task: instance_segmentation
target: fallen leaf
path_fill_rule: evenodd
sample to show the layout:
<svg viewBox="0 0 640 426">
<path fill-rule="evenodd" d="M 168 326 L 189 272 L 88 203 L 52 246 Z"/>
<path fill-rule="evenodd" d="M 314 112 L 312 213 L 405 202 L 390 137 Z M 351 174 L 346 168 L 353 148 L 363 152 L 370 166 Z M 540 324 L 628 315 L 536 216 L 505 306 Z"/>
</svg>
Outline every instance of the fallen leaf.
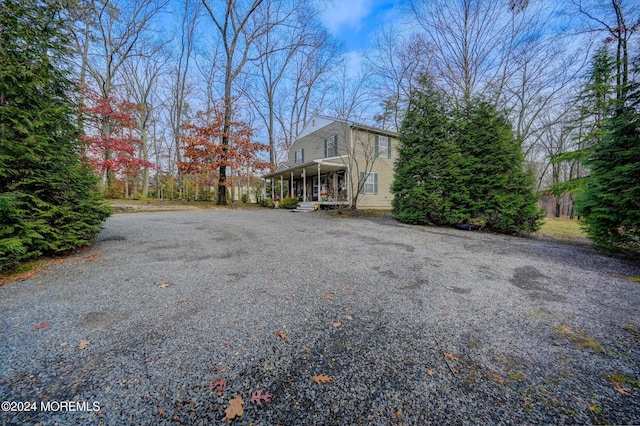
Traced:
<svg viewBox="0 0 640 426">
<path fill-rule="evenodd" d="M 355 296 L 356 293 L 352 291 L 349 291 L 348 294 L 348 296 Z"/>
<path fill-rule="evenodd" d="M 280 338 L 284 340 L 285 339 L 289 339 L 289 338 L 285 333 L 281 332 L 275 332 L 274 334 L 275 336 Z"/>
<path fill-rule="evenodd" d="M 445 307 L 448 305 L 445 303 L 441 302 L 439 303 L 440 307 Z"/>
<path fill-rule="evenodd" d="M 608 379 L 614 386 L 615 390 L 624 395 L 630 395 L 630 389 L 624 388 L 622 387 L 617 379 L 613 377 L 609 377 Z"/>
<path fill-rule="evenodd" d="M 428 368 L 427 373 L 429 376 L 433 376 L 434 375 L 434 371 L 433 369 L 429 369 Z"/>
<path fill-rule="evenodd" d="M 348 284 L 347 282 L 347 286 L 352 287 L 356 286 L 355 285 L 353 282 L 349 282 Z"/>
<path fill-rule="evenodd" d="M 447 358 L 453 361 L 459 361 L 459 358 L 448 352 L 444 352 L 443 355 Z"/>
<path fill-rule="evenodd" d="M 251 402 L 251 403 L 256 404 L 260 407 L 262 405 L 261 401 L 264 401 L 265 403 L 270 402 L 273 395 L 271 393 L 267 392 L 263 393 L 261 389 L 258 389 L 252 393 Z"/>
<path fill-rule="evenodd" d="M 354 320 L 352 319 L 354 318 L 350 315 L 345 315 L 345 317 L 344 318 L 350 321 Z"/>
<path fill-rule="evenodd" d="M 159 288 L 166 288 L 172 285 L 171 283 L 167 282 L 159 284 L 156 286 Z"/>
<path fill-rule="evenodd" d="M 330 295 L 324 295 L 322 298 L 325 300 L 332 300 L 332 296 Z"/>
<path fill-rule="evenodd" d="M 102 256 L 98 253 L 95 254 L 89 255 L 84 257 L 83 259 L 86 261 L 92 261 Z"/>
<path fill-rule="evenodd" d="M 80 350 L 83 350 L 92 344 L 91 341 L 87 340 L 81 340 L 78 346 L 76 347 Z"/>
<path fill-rule="evenodd" d="M 334 322 L 333 325 L 334 328 L 337 328 L 341 327 L 342 323 L 340 322 Z"/>
<path fill-rule="evenodd" d="M 243 413 L 243 406 L 244 402 L 241 396 L 237 396 L 229 401 L 229 407 L 224 410 L 227 420 L 231 420 L 242 415 Z"/>
<path fill-rule="evenodd" d="M 567 335 L 571 335 L 575 333 L 569 328 L 565 325 L 562 325 L 560 328 L 561 333 Z"/>
<path fill-rule="evenodd" d="M 267 371 L 272 371 L 274 370 L 274 366 L 269 366 L 267 362 L 265 360 L 264 366 L 263 364 L 263 368 Z"/>
<path fill-rule="evenodd" d="M 286 297 L 287 302 L 288 301 L 292 301 L 295 300 L 295 296 L 289 296 L 291 297 Z"/>
<path fill-rule="evenodd" d="M 499 374 L 495 373 L 491 373 L 491 377 L 496 380 L 499 384 L 504 385 L 508 382 L 502 378 Z"/>
<path fill-rule="evenodd" d="M 162 415 L 166 414 L 166 410 L 161 408 L 158 408 L 158 412 L 161 416 Z"/>
<path fill-rule="evenodd" d="M 216 389 L 219 394 L 225 389 L 227 385 L 227 381 L 224 379 L 218 379 L 213 382 L 209 384 L 209 388 Z"/>
<path fill-rule="evenodd" d="M 332 378 L 329 376 L 322 374 L 320 374 L 312 377 L 315 382 L 320 385 L 320 384 L 325 383 L 332 381 Z"/>
<path fill-rule="evenodd" d="M 34 326 L 35 329 L 42 329 L 47 327 L 51 325 L 52 323 L 48 321 L 44 321 Z"/>
</svg>

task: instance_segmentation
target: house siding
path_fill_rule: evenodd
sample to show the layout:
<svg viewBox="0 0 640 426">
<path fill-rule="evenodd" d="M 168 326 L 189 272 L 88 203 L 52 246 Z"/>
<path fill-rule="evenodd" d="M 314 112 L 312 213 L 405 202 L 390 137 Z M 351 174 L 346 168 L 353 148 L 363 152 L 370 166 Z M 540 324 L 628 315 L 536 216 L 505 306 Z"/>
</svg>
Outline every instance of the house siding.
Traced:
<svg viewBox="0 0 640 426">
<path fill-rule="evenodd" d="M 289 165 L 295 165 L 295 152 L 304 148 L 305 161 L 325 158 L 324 145 L 324 140 L 338 134 L 338 154 L 343 156 L 346 152 L 346 140 L 350 127 L 346 124 L 338 122 L 333 122 L 325 126 L 296 140 L 291 147 L 289 151 Z"/>
<path fill-rule="evenodd" d="M 381 157 L 376 157 L 371 168 L 371 172 L 377 174 L 378 186 L 377 194 L 366 194 L 360 193 L 358 197 L 357 204 L 357 208 L 374 209 L 391 209 L 391 202 L 393 198 L 391 191 L 394 175 L 394 164 L 397 157 L 397 151 L 398 139 L 394 137 L 390 137 L 391 149 L 391 158 Z M 375 132 L 358 129 L 354 129 L 353 137 L 357 144 L 364 145 L 364 149 L 371 149 L 375 148 Z M 363 169 L 366 162 L 364 157 L 365 153 L 360 150 L 356 150 L 356 163 L 360 165 Z"/>
</svg>

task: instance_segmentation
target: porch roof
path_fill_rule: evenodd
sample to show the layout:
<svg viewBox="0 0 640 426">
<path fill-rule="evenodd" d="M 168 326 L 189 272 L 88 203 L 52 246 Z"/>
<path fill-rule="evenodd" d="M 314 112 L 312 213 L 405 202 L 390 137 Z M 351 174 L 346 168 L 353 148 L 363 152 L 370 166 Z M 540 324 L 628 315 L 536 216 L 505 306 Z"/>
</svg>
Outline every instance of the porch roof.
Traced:
<svg viewBox="0 0 640 426">
<path fill-rule="evenodd" d="M 320 175 L 326 173 L 347 168 L 347 155 L 327 158 L 317 159 L 280 170 L 277 170 L 268 174 L 261 176 L 266 179 L 271 178 L 280 178 L 281 176 L 285 179 L 290 180 L 292 172 L 294 179 L 302 178 L 304 171 L 307 177 L 318 175 L 318 168 L 320 171 Z"/>
</svg>

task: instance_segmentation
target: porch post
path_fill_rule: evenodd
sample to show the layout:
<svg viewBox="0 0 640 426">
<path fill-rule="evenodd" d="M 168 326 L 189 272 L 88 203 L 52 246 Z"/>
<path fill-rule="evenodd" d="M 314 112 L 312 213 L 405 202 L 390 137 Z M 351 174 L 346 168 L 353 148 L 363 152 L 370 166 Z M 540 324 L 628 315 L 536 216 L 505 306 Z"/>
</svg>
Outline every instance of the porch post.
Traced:
<svg viewBox="0 0 640 426">
<path fill-rule="evenodd" d="M 321 191 L 320 178 L 321 162 L 319 162 L 317 168 L 317 194 L 318 202 L 321 202 L 321 194 L 320 196 Z"/>
<path fill-rule="evenodd" d="M 290 175 L 290 196 L 295 198 L 293 186 L 293 172 L 291 172 Z"/>
<path fill-rule="evenodd" d="M 273 200 L 275 197 L 275 180 L 273 176 L 271 179 L 271 199 Z"/>
<path fill-rule="evenodd" d="M 280 201 L 282 201 L 283 197 L 283 176 L 281 173 L 280 178 Z"/>
<path fill-rule="evenodd" d="M 307 201 L 306 182 L 306 168 L 303 168 L 302 172 L 303 178 L 303 202 L 305 202 Z"/>
</svg>

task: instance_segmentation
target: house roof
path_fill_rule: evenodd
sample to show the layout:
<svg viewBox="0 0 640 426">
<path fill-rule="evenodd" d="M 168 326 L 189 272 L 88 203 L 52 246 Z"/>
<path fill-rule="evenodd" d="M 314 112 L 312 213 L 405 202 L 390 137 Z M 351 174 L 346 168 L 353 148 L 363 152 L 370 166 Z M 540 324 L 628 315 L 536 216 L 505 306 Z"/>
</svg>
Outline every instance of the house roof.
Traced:
<svg viewBox="0 0 640 426">
<path fill-rule="evenodd" d="M 296 139 L 298 139 L 324 126 L 334 122 L 338 122 L 346 124 L 355 129 L 359 129 L 392 137 L 398 137 L 398 133 L 391 131 L 356 122 L 318 114 L 313 114 L 307 121 L 301 132 Z M 313 124 L 315 119 L 317 119 L 322 123 L 315 128 L 309 129 L 312 122 Z"/>
<path fill-rule="evenodd" d="M 319 168 L 324 172 L 332 170 L 343 169 L 347 168 L 347 163 L 345 161 L 346 157 L 337 156 L 328 158 L 316 159 L 300 164 L 296 164 L 292 166 L 285 164 L 281 164 L 283 167 L 278 166 L 276 170 L 270 173 L 263 175 L 262 178 L 288 177 L 289 174 L 293 173 L 294 177 L 300 177 L 304 170 L 309 170 L 308 176 L 313 176 L 317 174 L 317 169 Z"/>
</svg>

